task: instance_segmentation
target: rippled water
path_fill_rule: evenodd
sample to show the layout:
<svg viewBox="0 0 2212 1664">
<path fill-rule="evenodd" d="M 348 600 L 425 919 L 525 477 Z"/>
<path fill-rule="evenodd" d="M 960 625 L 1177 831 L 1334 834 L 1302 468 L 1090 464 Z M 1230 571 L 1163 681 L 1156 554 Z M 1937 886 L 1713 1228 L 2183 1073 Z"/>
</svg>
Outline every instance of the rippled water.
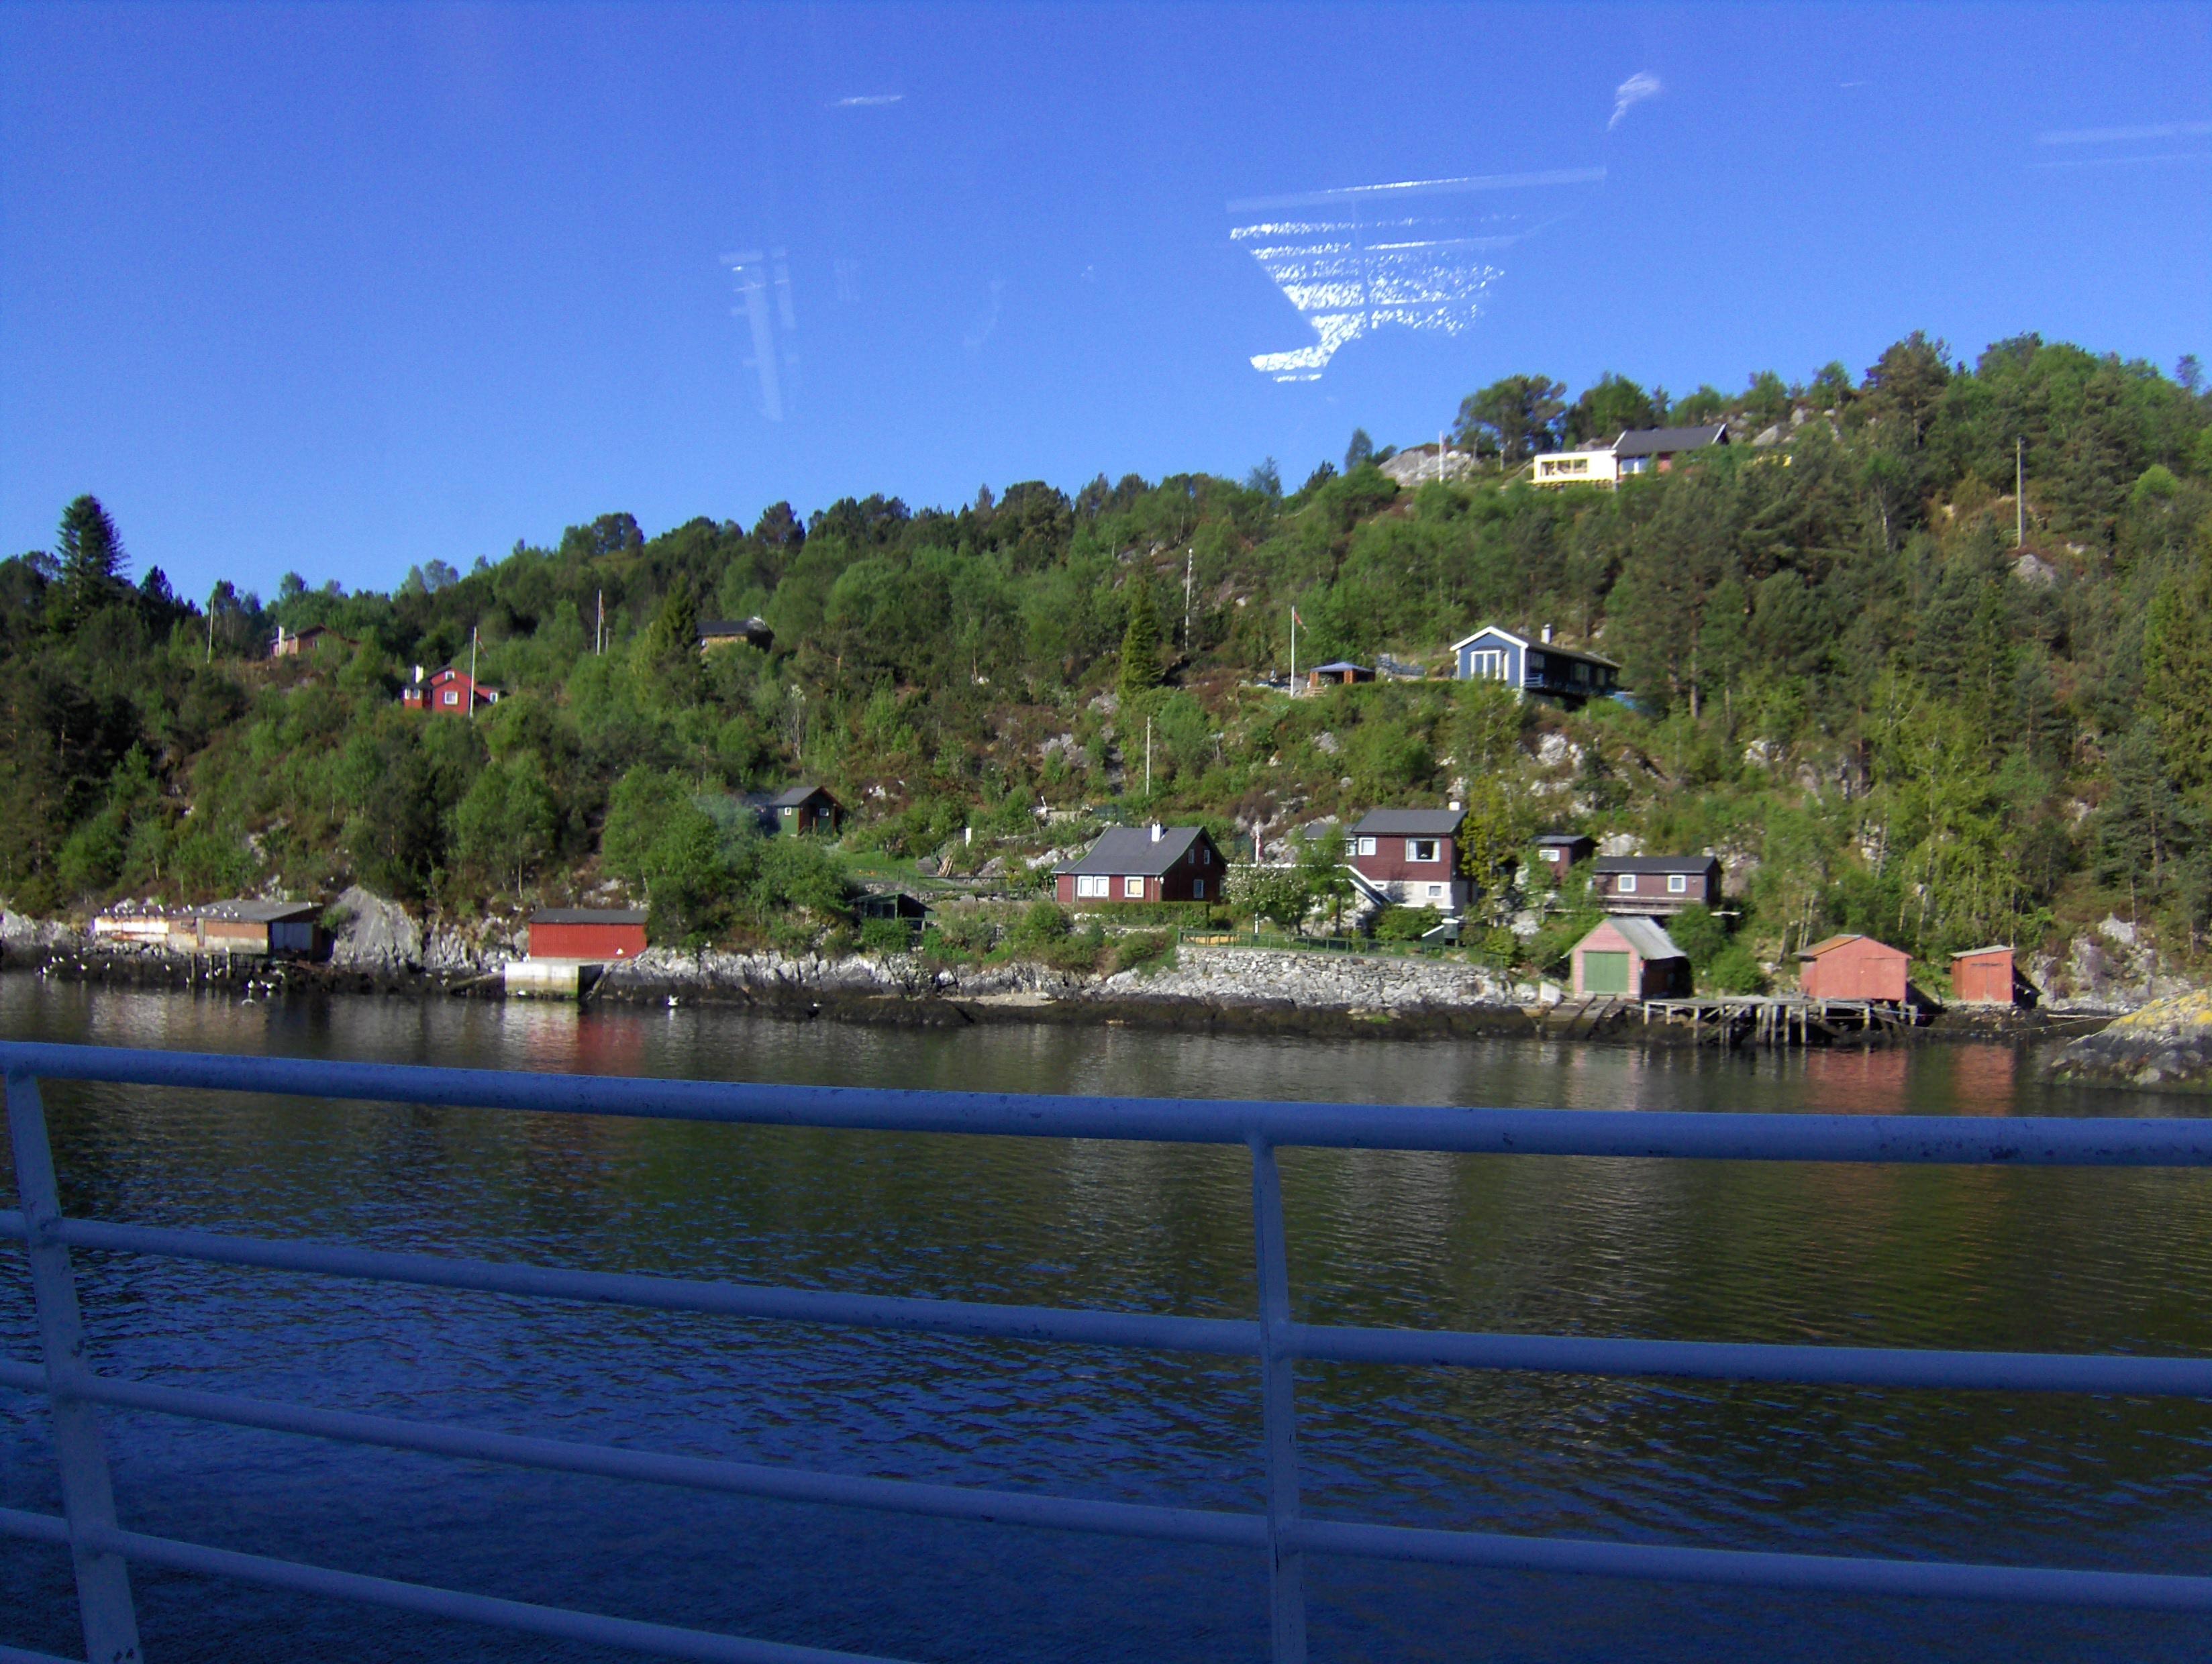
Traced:
<svg viewBox="0 0 2212 1664">
<path fill-rule="evenodd" d="M 47 1094 L 67 1206 L 81 1215 L 557 1264 L 957 1297 L 1243 1315 L 1253 1308 L 1248 1169 L 1242 1151 L 1058 1141 L 849 1135 L 56 1085 Z M 1711 1339 L 2212 1352 L 2212 1175 L 1794 1167 L 1288 1151 L 1283 1159 L 1297 1312 L 1316 1320 Z M 101 1369 L 182 1385 L 667 1450 L 899 1477 L 1212 1506 L 1259 1506 L 1259 1412 L 1250 1364 L 925 1337 L 866 1335 L 79 1255 L 88 1326 Z M 1341 1517 L 1694 1543 L 2212 1572 L 2212 1418 L 2195 1403 L 1675 1384 L 1312 1364 L 1298 1378 L 1308 1508 Z M 127 1526 L 508 1595 L 919 1660 L 1255 1660 L 1265 1656 L 1264 1569 L 1256 1555 L 883 1516 L 510 1471 L 131 1414 L 108 1422 Z M 272 1005 L 58 985 L 0 978 L 0 1031 L 9 1037 L 634 1074 L 1036 1090 L 1530 1105 L 1999 1114 L 2177 1113 L 2174 1101 L 2041 1086 L 2011 1051 L 1978 1047 L 1739 1060 L 1504 1042 L 1301 1042 L 1039 1027 L 916 1032 L 770 1022 L 732 1013 L 362 999 Z M 1775 1595 L 1316 1559 L 1308 1567 L 1316 1660 L 2198 1659 L 2202 1624 L 2151 1617 Z M 584 1658 L 600 1655 L 140 1569 L 135 1574 L 149 1661 Z M 78 1651 L 65 1560 L 52 1551 L 0 1540 L 0 1642 Z M 58 1508 L 40 1406 L 0 1392 L 0 1503 Z M 27 1283 L 12 1249 L 0 1257 L 0 1352 L 34 1357 Z"/>
</svg>

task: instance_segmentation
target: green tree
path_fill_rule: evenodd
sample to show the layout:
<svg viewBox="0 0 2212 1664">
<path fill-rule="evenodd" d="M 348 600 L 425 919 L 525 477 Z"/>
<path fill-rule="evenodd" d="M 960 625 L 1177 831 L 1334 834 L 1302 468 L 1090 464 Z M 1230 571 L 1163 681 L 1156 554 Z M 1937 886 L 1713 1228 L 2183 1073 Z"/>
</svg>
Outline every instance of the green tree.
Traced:
<svg viewBox="0 0 2212 1664">
<path fill-rule="evenodd" d="M 1140 702 L 1145 695 L 1159 685 L 1163 678 L 1160 662 L 1161 631 L 1148 580 L 1141 572 L 1131 580 L 1124 593 L 1127 620 L 1121 641 L 1118 682 L 1119 695 L 1126 706 Z"/>
<path fill-rule="evenodd" d="M 1375 447 L 1370 437 L 1364 428 L 1354 428 L 1344 460 L 1344 472 L 1349 474 L 1359 468 L 1373 462 L 1375 458 Z"/>
<path fill-rule="evenodd" d="M 2162 582 L 2147 613 L 2143 637 L 2144 712 L 2159 732 L 2161 756 L 2174 786 L 2185 794 L 2212 794 L 2212 527 L 2201 534 L 2193 562 Z"/>
<path fill-rule="evenodd" d="M 1657 426 L 1662 413 L 1648 392 L 1637 382 L 1608 371 L 1582 393 L 1565 416 L 1565 436 L 1569 446 L 1610 442 L 1624 431 Z"/>
<path fill-rule="evenodd" d="M 72 501 L 64 510 L 58 532 L 57 554 L 60 568 L 59 581 L 54 592 L 55 621 L 62 629 L 74 628 L 97 610 L 115 601 L 127 588 L 127 560 L 113 522 L 97 498 L 87 494 Z"/>
<path fill-rule="evenodd" d="M 1250 866 L 1236 869 L 1230 879 L 1226 900 L 1235 913 L 1269 922 L 1286 932 L 1294 931 L 1302 924 L 1312 901 L 1306 878 L 1297 869 L 1275 866 Z"/>
<path fill-rule="evenodd" d="M 1510 375 L 1464 398 L 1461 405 L 1455 436 L 1461 445 L 1482 455 L 1498 455 L 1508 467 L 1516 465 L 1539 452 L 1555 447 L 1559 425 L 1565 412 L 1564 386 L 1542 375 Z"/>
<path fill-rule="evenodd" d="M 454 853 L 478 871 L 510 884 L 518 900 L 524 895 L 529 878 L 551 855 L 558 827 L 557 808 L 540 763 L 526 753 L 508 762 L 491 762 L 479 774 L 453 811 Z"/>
</svg>

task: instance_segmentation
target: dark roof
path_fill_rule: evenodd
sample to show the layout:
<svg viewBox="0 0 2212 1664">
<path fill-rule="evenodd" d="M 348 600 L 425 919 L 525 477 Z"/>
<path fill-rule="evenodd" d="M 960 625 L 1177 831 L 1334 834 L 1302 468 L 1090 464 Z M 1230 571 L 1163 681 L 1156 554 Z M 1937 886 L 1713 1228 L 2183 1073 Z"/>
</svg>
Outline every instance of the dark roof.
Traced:
<svg viewBox="0 0 2212 1664">
<path fill-rule="evenodd" d="M 1595 840 L 1589 835 L 1571 833 L 1547 833 L 1539 835 L 1533 840 L 1538 845 L 1565 845 L 1578 843 L 1594 843 Z"/>
<path fill-rule="evenodd" d="M 531 914 L 530 924 L 570 925 L 641 926 L 647 922 L 647 914 L 645 909 L 556 908 L 540 908 Z"/>
<path fill-rule="evenodd" d="M 1495 634 L 1504 636 L 1531 651 L 1580 659 L 1618 671 L 1622 667 L 1614 661 L 1595 653 L 1542 640 L 1540 631 L 1531 634 L 1510 629 L 1502 625 L 1492 622 L 1485 625 L 1449 645 L 1454 653 L 1486 635 Z"/>
<path fill-rule="evenodd" d="M 1371 811 L 1352 829 L 1352 835 L 1455 836 L 1466 817 L 1462 810 L 1418 810 L 1378 809 Z"/>
<path fill-rule="evenodd" d="M 1622 857 L 1601 857 L 1592 864 L 1595 872 L 1649 873 L 1684 873 L 1705 871 L 1719 865 L 1718 858 L 1709 855 L 1685 856 Z"/>
<path fill-rule="evenodd" d="M 1668 455 L 1728 442 L 1725 422 L 1699 426 L 1665 428 L 1625 431 L 1615 441 L 1612 450 L 1617 457 L 1632 457 Z"/>
<path fill-rule="evenodd" d="M 1148 827 L 1108 829 L 1083 856 L 1054 868 L 1055 872 L 1086 875 L 1114 875 L 1161 876 L 1176 865 L 1205 834 L 1202 827 L 1166 827 L 1156 842 Z"/>
<path fill-rule="evenodd" d="M 789 787 L 764 799 L 768 806 L 779 808 L 793 807 L 803 805 L 817 796 L 830 797 L 826 789 L 816 785 L 799 784 Z"/>
<path fill-rule="evenodd" d="M 215 902 L 195 910 L 198 917 L 214 920 L 264 924 L 301 921 L 319 918 L 322 908 L 313 902 L 272 901 L 240 898 Z"/>
<path fill-rule="evenodd" d="M 772 636 L 773 631 L 763 618 L 756 616 L 741 620 L 700 620 L 696 627 L 696 635 L 701 639 L 738 637 Z"/>
</svg>

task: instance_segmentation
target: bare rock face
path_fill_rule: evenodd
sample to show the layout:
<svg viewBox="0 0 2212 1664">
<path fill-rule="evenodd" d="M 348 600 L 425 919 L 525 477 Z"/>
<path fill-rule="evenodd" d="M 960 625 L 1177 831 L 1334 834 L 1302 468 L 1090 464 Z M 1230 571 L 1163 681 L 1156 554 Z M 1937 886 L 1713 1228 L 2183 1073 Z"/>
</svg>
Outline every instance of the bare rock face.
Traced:
<svg viewBox="0 0 2212 1664">
<path fill-rule="evenodd" d="M 2156 1001 L 2118 1018 L 2100 1031 L 2073 1042 L 2055 1059 L 2050 1072 L 2057 1079 L 2212 1090 L 2212 990 L 2199 990 Z"/>
<path fill-rule="evenodd" d="M 399 904 L 355 884 L 343 892 L 331 909 L 334 920 L 342 920 L 334 932 L 332 962 L 342 968 L 393 972 L 420 968 L 424 963 L 422 932 L 418 923 Z"/>
</svg>

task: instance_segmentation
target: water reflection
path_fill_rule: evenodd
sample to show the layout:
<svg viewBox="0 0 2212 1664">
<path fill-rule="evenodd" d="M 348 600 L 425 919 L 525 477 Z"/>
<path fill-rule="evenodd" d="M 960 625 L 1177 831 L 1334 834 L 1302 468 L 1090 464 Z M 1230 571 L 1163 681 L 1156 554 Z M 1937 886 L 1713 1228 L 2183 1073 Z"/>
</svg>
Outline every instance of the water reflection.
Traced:
<svg viewBox="0 0 2212 1664">
<path fill-rule="evenodd" d="M 582 1266 L 1139 1309 L 1241 1314 L 1251 1309 L 1248 1175 L 1241 1151 L 1106 1143 L 879 1137 L 55 1086 L 49 1095 L 70 1205 L 91 1215 Z M 1298 1310 L 1316 1320 L 1716 1338 L 2212 1351 L 2212 1189 L 2199 1175 L 1444 1157 L 1411 1152 L 1289 1151 L 1283 1159 Z M 1162 1501 L 1250 1507 L 1258 1497 L 1257 1406 L 1245 1366 L 549 1306 L 86 1256 L 87 1319 L 105 1367 L 221 1389 L 757 1461 Z M 1320 1512 L 1735 1545 L 2211 1570 L 2205 1413 L 2194 1405 L 1759 1388 L 1326 1366 L 1301 1370 L 1304 1463 Z M 681 1497 L 121 1417 L 112 1430 L 124 1509 L 134 1524 L 474 1588 L 916 1658 L 1208 1659 L 1262 1655 L 1261 1570 L 1247 1558 Z M 995 1089 L 1619 1107 L 2003 1113 L 2140 1112 L 2128 1095 L 2053 1092 L 2012 1052 L 1964 1048 L 1741 1060 L 1538 1045 L 1262 1040 L 1029 1027 L 922 1033 L 759 1021 L 729 1012 L 362 1000 L 295 1007 L 100 991 L 0 978 L 0 1017 L 9 1035 L 535 1069 Z M 1327 1564 L 1314 1568 L 1317 1658 L 2194 1658 L 2194 1627 L 2135 1617 L 1870 1610 L 1856 1603 Z M 149 1657 L 529 1657 L 463 1630 L 406 1626 L 194 1582 L 146 1579 Z M 70 1651 L 64 1562 L 14 1548 L 0 1557 L 0 1640 Z M 44 1431 L 27 1405 L 0 1400 L 0 1503 L 52 1507 Z M 0 1349 L 33 1355 L 21 1263 L 0 1255 Z"/>
</svg>

